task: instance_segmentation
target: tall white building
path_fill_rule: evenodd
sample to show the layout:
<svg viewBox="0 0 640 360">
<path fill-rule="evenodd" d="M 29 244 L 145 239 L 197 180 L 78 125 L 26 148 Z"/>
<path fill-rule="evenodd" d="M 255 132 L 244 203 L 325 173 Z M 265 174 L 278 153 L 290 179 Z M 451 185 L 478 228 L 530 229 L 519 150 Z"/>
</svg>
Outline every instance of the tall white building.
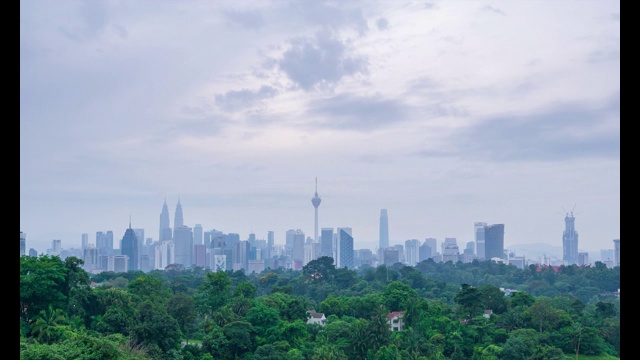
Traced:
<svg viewBox="0 0 640 360">
<path fill-rule="evenodd" d="M 299 229 L 295 230 L 291 229 L 286 232 L 287 243 L 291 243 L 292 253 L 291 251 L 292 267 L 293 270 L 301 270 L 304 262 L 305 254 L 304 250 L 305 242 L 305 235 L 303 231 Z"/>
<path fill-rule="evenodd" d="M 459 249 L 456 238 L 445 238 L 442 247 L 442 262 L 446 262 L 451 261 L 455 264 L 459 258 Z"/>
<path fill-rule="evenodd" d="M 26 253 L 26 233 L 21 231 L 20 232 L 20 256 L 25 255 Z"/>
<path fill-rule="evenodd" d="M 379 250 L 383 250 L 389 247 L 389 233 L 388 216 L 387 209 L 381 209 L 380 213 L 379 236 Z"/>
<path fill-rule="evenodd" d="M 185 268 L 189 268 L 192 264 L 193 242 L 193 233 L 191 228 L 185 225 L 174 228 L 174 239 L 175 259 L 175 263 L 182 264 Z"/>
<path fill-rule="evenodd" d="M 203 243 L 203 228 L 201 224 L 195 224 L 194 229 L 193 227 L 194 245 L 204 244 Z"/>
<path fill-rule="evenodd" d="M 405 240 L 405 245 L 404 249 L 405 253 L 405 261 L 406 265 L 410 266 L 414 266 L 418 263 L 419 253 L 419 247 L 420 245 L 419 240 L 415 239 Z"/>
<path fill-rule="evenodd" d="M 60 256 L 62 248 L 61 244 L 61 240 L 57 239 L 53 239 L 55 240 L 52 240 L 52 247 L 51 252 L 50 254 L 54 256 Z"/>
<path fill-rule="evenodd" d="M 613 240 L 614 246 L 614 266 L 620 266 L 620 239 L 615 239 Z"/>
<path fill-rule="evenodd" d="M 476 253 L 478 260 L 482 261 L 485 260 L 485 228 L 488 224 L 485 222 L 474 222 L 474 233 L 476 245 Z"/>
<path fill-rule="evenodd" d="M 87 233 L 82 233 L 81 236 L 81 250 L 84 250 L 88 245 L 89 238 L 89 234 Z"/>
<path fill-rule="evenodd" d="M 153 246 L 154 256 L 154 269 L 165 269 L 169 265 L 175 263 L 175 259 L 174 242 L 171 240 L 166 240 L 164 241 L 160 241 Z"/>
</svg>

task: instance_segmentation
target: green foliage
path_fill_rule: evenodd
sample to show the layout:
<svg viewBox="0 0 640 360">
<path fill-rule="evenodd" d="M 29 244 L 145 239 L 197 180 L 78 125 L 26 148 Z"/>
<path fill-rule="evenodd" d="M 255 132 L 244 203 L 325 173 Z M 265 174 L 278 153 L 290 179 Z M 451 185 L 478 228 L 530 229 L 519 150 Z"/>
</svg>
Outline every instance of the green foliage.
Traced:
<svg viewBox="0 0 640 360">
<path fill-rule="evenodd" d="M 495 360 L 516 358 L 549 359 L 596 357 L 620 354 L 620 299 L 602 294 L 606 282 L 619 284 L 619 271 L 596 265 L 592 268 L 564 267 L 558 272 L 534 267 L 523 270 L 510 266 L 488 262 L 461 263 L 424 261 L 414 267 L 398 264 L 388 267 L 363 267 L 357 271 L 331 268 L 332 263 L 314 262 L 304 271 L 269 269 L 261 274 L 246 274 L 242 271 L 212 273 L 208 269 L 173 266 L 145 274 L 139 271 L 91 275 L 92 280 L 101 279 L 102 286 L 89 288 L 80 260 L 72 258 L 41 257 L 21 260 L 21 359 L 175 359 L 188 360 L 211 359 L 361 359 L 390 358 L 410 360 L 447 359 Z M 404 331 L 391 332 L 386 315 L 393 310 L 404 311 Z M 329 322 L 324 326 L 305 324 L 309 308 L 324 312 Z M 505 297 L 498 287 L 515 288 L 519 291 Z M 493 314 L 489 319 L 482 317 L 482 309 L 493 309 Z M 188 339 L 193 337 L 202 341 L 197 344 Z M 44 312 L 31 313 L 40 306 Z M 39 301 L 40 293 L 47 301 Z"/>
<path fill-rule="evenodd" d="M 50 306 L 56 309 L 67 309 L 69 291 L 68 278 L 68 270 L 63 261 L 57 256 L 51 256 L 45 255 L 34 257 L 25 255 L 20 257 L 20 317 L 24 320 L 30 323 L 41 311 L 46 310 Z"/>
</svg>

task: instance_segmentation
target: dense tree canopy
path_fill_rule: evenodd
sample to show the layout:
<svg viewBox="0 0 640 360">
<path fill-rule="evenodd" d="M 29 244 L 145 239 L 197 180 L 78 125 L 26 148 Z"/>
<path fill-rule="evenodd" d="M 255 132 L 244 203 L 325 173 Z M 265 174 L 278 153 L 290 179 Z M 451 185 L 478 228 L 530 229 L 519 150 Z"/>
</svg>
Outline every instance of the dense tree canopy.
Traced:
<svg viewBox="0 0 640 360">
<path fill-rule="evenodd" d="M 579 355 L 620 356 L 620 304 L 612 289 L 619 290 L 619 268 L 570 266 L 557 269 L 531 267 L 524 269 L 492 262 L 452 263 L 419 262 L 415 267 L 403 265 L 335 269 L 332 258 L 324 257 L 309 262 L 302 270 L 268 269 L 259 274 L 245 274 L 242 270 L 213 272 L 201 267 L 168 266 L 165 271 L 87 274 L 78 258 L 34 257 L 22 256 L 20 267 L 20 359 L 182 359 L 186 360 L 241 359 L 474 359 L 559 359 Z M 392 311 L 403 312 L 404 330 L 392 332 L 387 315 Z M 325 313 L 327 325 L 307 324 L 309 310 Z M 89 286 L 89 279 L 99 284 L 95 288 Z"/>
</svg>

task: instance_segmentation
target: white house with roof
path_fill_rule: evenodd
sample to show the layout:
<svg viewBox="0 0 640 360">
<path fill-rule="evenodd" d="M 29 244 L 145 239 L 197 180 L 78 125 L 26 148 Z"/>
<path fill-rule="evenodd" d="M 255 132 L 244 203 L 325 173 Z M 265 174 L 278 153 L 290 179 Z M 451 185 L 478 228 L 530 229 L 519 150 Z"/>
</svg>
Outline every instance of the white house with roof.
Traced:
<svg viewBox="0 0 640 360">
<path fill-rule="evenodd" d="M 307 324 L 317 324 L 323 326 L 325 325 L 327 320 L 324 314 L 325 313 L 319 313 L 314 310 L 310 310 L 306 312 L 309 316 L 308 321 L 307 319 Z"/>
<path fill-rule="evenodd" d="M 396 311 L 389 313 L 387 316 L 387 320 L 389 324 L 392 331 L 402 331 L 404 326 L 403 321 L 403 316 L 404 312 L 400 311 Z"/>
</svg>

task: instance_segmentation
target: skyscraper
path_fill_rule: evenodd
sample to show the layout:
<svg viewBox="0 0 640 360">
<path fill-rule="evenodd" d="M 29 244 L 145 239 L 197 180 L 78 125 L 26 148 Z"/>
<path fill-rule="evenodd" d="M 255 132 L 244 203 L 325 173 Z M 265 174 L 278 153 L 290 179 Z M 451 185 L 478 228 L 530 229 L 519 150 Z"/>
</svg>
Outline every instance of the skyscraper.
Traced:
<svg viewBox="0 0 640 360">
<path fill-rule="evenodd" d="M 124 235 L 121 241 L 121 255 L 126 255 L 128 258 L 128 270 L 138 270 L 138 241 L 134 229 L 131 228 L 131 220 L 129 226 L 126 230 Z"/>
<path fill-rule="evenodd" d="M 389 237 L 388 218 L 387 209 L 381 209 L 380 215 L 379 246 L 380 249 L 384 249 L 389 247 Z"/>
<path fill-rule="evenodd" d="M 333 257 L 333 228 L 328 227 L 324 227 L 321 229 L 320 250 L 320 256 Z M 334 263 L 335 265 L 335 260 Z"/>
<path fill-rule="evenodd" d="M 89 234 L 87 233 L 82 233 L 81 236 L 81 250 L 84 250 L 88 245 L 89 238 Z"/>
<path fill-rule="evenodd" d="M 159 233 L 158 238 L 160 242 L 167 240 L 171 240 L 172 234 L 170 224 L 170 219 L 168 207 L 166 201 L 166 197 L 165 199 L 160 216 L 160 220 Z"/>
<path fill-rule="evenodd" d="M 187 226 L 182 225 L 174 229 L 174 242 L 175 262 L 178 264 L 182 264 L 186 268 L 190 268 L 192 265 L 193 243 L 193 233 L 191 228 Z"/>
<path fill-rule="evenodd" d="M 180 201 L 180 199 L 179 198 L 176 207 L 174 218 L 174 228 L 177 228 L 184 225 L 183 213 L 182 208 Z"/>
<path fill-rule="evenodd" d="M 194 245 L 204 244 L 203 243 L 203 228 L 201 224 L 195 224 L 194 229 L 193 227 L 194 241 Z"/>
<path fill-rule="evenodd" d="M 352 228 L 348 227 L 343 227 L 341 228 L 337 228 L 338 240 L 338 253 L 337 255 L 338 259 L 337 263 L 339 268 L 347 268 L 352 269 L 354 266 L 354 243 L 352 233 Z"/>
<path fill-rule="evenodd" d="M 26 233 L 20 231 L 20 256 L 25 255 L 26 249 Z"/>
<path fill-rule="evenodd" d="M 485 259 L 490 260 L 495 257 L 500 258 L 505 258 L 504 253 L 504 224 L 494 224 L 492 225 L 488 225 L 484 227 L 485 249 Z"/>
<path fill-rule="evenodd" d="M 405 259 L 406 265 L 410 266 L 414 266 L 418 263 L 419 255 L 419 249 L 418 251 L 420 245 L 419 240 L 415 239 L 405 240 L 405 248 L 404 246 L 405 254 Z"/>
<path fill-rule="evenodd" d="M 321 198 L 318 196 L 317 187 L 317 176 L 316 178 L 316 190 L 314 196 L 311 200 L 313 207 L 314 205 L 315 217 L 314 238 L 314 242 L 318 242 L 318 208 L 321 202 Z"/>
<path fill-rule="evenodd" d="M 613 240 L 614 246 L 614 266 L 620 266 L 620 239 L 615 239 Z"/>
<path fill-rule="evenodd" d="M 485 222 L 474 222 L 474 233 L 476 245 L 476 254 L 479 261 L 485 260 L 485 237 L 484 230 L 487 223 Z"/>
<path fill-rule="evenodd" d="M 295 230 L 291 229 L 286 232 L 286 242 L 290 244 L 291 250 L 292 270 L 301 270 L 303 266 L 304 258 L 304 254 L 305 236 L 303 231 L 299 229 Z"/>
<path fill-rule="evenodd" d="M 578 248 L 578 234 L 575 228 L 575 218 L 572 212 L 566 214 L 565 219 L 565 229 L 563 232 L 562 245 L 563 243 L 563 260 L 567 262 L 568 265 L 577 264 Z"/>
</svg>

